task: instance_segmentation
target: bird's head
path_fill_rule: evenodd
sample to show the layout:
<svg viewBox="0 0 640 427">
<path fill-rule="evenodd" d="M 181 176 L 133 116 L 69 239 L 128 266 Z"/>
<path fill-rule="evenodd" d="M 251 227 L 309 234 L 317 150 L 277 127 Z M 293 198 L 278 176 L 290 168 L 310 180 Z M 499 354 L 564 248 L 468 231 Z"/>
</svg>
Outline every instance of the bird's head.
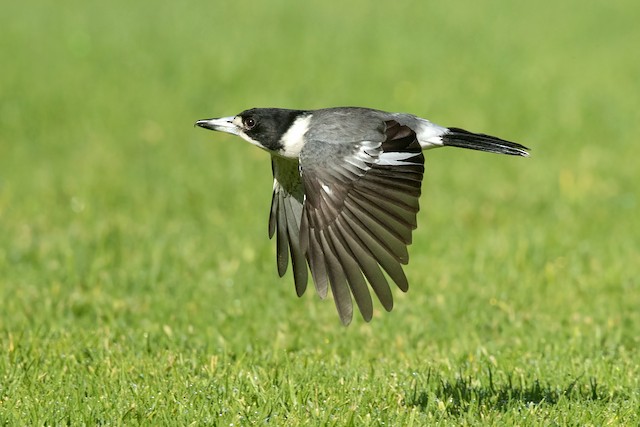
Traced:
<svg viewBox="0 0 640 427">
<path fill-rule="evenodd" d="M 308 112 L 301 110 L 297 110 L 273 108 L 254 108 L 241 112 L 235 116 L 198 120 L 195 125 L 207 129 L 224 132 L 236 135 L 257 146 L 271 152 L 281 155 L 291 152 L 290 148 L 298 142 L 286 137 L 290 130 L 297 127 L 293 125 L 300 119 L 308 117 Z M 295 138 L 303 137 L 296 132 Z M 298 157 L 297 156 L 285 156 L 287 157 Z"/>
</svg>

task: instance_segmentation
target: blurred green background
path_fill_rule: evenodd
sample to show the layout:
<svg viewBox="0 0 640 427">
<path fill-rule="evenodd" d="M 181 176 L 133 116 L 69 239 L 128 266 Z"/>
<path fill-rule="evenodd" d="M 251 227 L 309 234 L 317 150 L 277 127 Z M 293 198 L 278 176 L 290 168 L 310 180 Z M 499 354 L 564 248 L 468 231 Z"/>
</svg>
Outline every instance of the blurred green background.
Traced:
<svg viewBox="0 0 640 427">
<path fill-rule="evenodd" d="M 5 3 L 0 20 L 0 419 L 9 424 L 179 423 L 402 424 L 435 422 L 476 424 L 637 423 L 639 402 L 640 299 L 638 277 L 640 235 L 637 142 L 640 131 L 640 6 L 635 2 L 501 2 L 378 2 L 154 2 L 42 1 Z M 332 301 L 321 301 L 311 292 L 297 300 L 291 276 L 277 278 L 273 243 L 266 238 L 271 185 L 269 155 L 236 138 L 192 128 L 196 119 L 232 115 L 250 107 L 315 108 L 352 105 L 414 113 L 440 124 L 493 134 L 532 147 L 532 158 L 519 159 L 451 149 L 428 152 L 421 211 L 407 274 L 412 287 L 406 296 L 395 290 L 396 308 L 388 314 L 378 305 L 372 324 L 357 318 L 348 329 L 340 326 Z"/>
</svg>

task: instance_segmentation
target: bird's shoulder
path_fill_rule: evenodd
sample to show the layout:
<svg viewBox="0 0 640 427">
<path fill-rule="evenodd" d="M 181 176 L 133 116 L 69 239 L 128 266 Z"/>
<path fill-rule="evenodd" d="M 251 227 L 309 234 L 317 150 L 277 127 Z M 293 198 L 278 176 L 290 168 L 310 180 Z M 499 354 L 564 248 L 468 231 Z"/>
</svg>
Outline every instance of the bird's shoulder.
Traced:
<svg viewBox="0 0 640 427">
<path fill-rule="evenodd" d="M 321 141 L 329 143 L 350 143 L 364 141 L 383 142 L 386 138 L 385 131 L 390 121 L 394 121 L 415 131 L 419 120 L 416 116 L 404 113 L 393 113 L 380 110 L 360 107 L 337 107 L 317 110 L 314 111 L 310 118 L 310 125 L 306 137 L 309 140 Z"/>
<path fill-rule="evenodd" d="M 362 141 L 371 141 L 380 142 L 384 140 L 384 134 L 386 127 L 385 122 L 392 118 L 390 114 L 385 112 L 371 109 L 356 107 L 340 107 L 338 108 L 329 108 L 314 111 L 310 118 L 309 128 L 306 137 L 309 140 L 328 143 L 352 143 Z"/>
</svg>

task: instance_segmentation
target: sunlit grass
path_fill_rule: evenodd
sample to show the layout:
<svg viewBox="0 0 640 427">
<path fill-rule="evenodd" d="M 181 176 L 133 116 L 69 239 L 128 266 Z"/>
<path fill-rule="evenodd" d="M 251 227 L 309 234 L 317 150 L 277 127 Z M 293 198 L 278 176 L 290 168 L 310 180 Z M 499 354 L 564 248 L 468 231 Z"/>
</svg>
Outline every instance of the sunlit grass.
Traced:
<svg viewBox="0 0 640 427">
<path fill-rule="evenodd" d="M 78 2 L 26 6 L 8 3 L 0 16 L 0 46 L 4 55 L 0 77 L 0 421 L 8 425 L 121 424 L 426 425 L 431 423 L 485 425 L 636 425 L 640 416 L 640 316 L 637 148 L 640 62 L 634 54 L 639 37 L 636 3 L 588 5 L 580 3 L 382 3 L 363 1 L 315 4 L 287 2 L 163 4 Z M 271 185 L 269 155 L 237 139 L 192 128 L 195 119 L 233 114 L 251 106 L 313 107 L 359 105 L 419 114 L 441 124 L 494 134 L 532 147 L 532 158 L 520 159 L 452 149 L 429 152 L 419 222 L 406 271 L 412 287 L 407 295 L 394 290 L 395 309 L 387 314 L 379 304 L 369 325 L 356 316 L 350 328 L 342 328 L 331 300 L 322 301 L 312 292 L 296 299 L 291 276 L 277 278 L 273 243 L 266 238 Z"/>
</svg>

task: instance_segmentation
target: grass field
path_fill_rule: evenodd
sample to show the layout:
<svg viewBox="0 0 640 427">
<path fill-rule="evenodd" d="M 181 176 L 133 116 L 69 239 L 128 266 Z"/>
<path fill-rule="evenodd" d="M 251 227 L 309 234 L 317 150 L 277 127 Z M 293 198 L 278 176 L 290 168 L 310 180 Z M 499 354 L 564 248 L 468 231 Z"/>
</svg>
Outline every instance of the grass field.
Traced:
<svg viewBox="0 0 640 427">
<path fill-rule="evenodd" d="M 5 3 L 0 19 L 0 422 L 4 425 L 521 425 L 636 425 L 640 424 L 640 241 L 638 136 L 640 131 L 639 3 L 630 1 L 446 2 L 205 2 L 53 1 Z M 269 155 L 235 138 L 192 128 L 195 119 L 234 114 L 252 106 L 315 107 L 359 105 L 418 114 L 441 124 L 494 134 L 532 147 L 528 160 L 446 148 L 428 153 L 421 212 L 406 272 L 412 285 L 407 295 L 394 288 L 395 308 L 388 314 L 378 305 L 371 324 L 357 316 L 347 329 L 341 325 L 332 302 L 309 292 L 298 300 L 290 273 L 282 280 L 276 274 L 274 243 L 266 238 L 271 186 Z"/>
</svg>

